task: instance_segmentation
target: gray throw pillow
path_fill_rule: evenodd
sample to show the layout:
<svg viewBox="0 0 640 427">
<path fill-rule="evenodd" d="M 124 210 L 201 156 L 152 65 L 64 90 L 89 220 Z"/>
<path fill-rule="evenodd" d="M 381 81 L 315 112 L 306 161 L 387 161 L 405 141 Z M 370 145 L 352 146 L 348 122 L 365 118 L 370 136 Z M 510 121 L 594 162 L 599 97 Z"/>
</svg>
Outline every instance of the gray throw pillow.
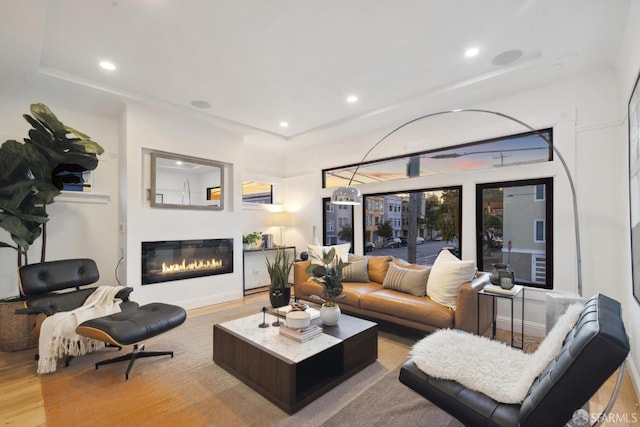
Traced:
<svg viewBox="0 0 640 427">
<path fill-rule="evenodd" d="M 361 260 L 353 262 L 349 265 L 343 269 L 343 281 L 352 282 L 370 282 L 368 274 L 368 259 L 365 258 Z"/>
<path fill-rule="evenodd" d="M 426 286 L 429 273 L 428 269 L 421 270 L 401 268 L 394 263 L 389 263 L 389 268 L 383 282 L 383 288 L 394 290 L 421 297 L 426 296 Z"/>
</svg>

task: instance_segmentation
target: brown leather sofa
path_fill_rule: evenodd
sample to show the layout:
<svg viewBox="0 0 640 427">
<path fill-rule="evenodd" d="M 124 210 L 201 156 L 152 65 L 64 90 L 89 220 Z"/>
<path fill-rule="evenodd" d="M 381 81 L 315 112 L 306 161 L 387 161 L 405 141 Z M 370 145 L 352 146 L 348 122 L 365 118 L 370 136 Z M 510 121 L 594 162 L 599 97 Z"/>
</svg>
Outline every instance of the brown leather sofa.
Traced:
<svg viewBox="0 0 640 427">
<path fill-rule="evenodd" d="M 338 301 L 342 312 L 401 325 L 429 333 L 442 328 L 453 328 L 476 333 L 478 321 L 478 292 L 489 282 L 490 273 L 478 272 L 473 280 L 462 285 L 458 291 L 455 311 L 431 300 L 429 296 L 421 297 L 398 291 L 383 288 L 382 284 L 392 256 L 368 256 L 368 273 L 370 282 L 353 282 L 343 281 L 343 298 Z M 304 300 L 317 303 L 311 296 L 322 294 L 322 286 L 310 280 L 305 270 L 311 261 L 297 261 L 294 265 L 294 295 L 297 300 Z M 491 323 L 491 298 L 480 298 L 480 330 L 485 331 Z M 420 266 L 424 268 L 431 268 L 427 266 Z"/>
</svg>

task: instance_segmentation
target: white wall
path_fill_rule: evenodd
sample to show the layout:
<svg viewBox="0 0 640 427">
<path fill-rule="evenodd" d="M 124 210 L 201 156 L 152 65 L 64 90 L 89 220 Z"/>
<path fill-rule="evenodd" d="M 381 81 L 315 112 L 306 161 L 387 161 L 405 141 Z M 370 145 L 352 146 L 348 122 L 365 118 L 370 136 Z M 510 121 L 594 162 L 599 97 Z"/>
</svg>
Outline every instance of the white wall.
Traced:
<svg viewBox="0 0 640 427">
<path fill-rule="evenodd" d="M 101 284 L 115 284 L 118 279 L 122 284 L 136 288 L 132 298 L 141 303 L 161 301 L 179 304 L 187 308 L 197 307 L 242 297 L 242 235 L 255 230 L 279 235 L 279 228 L 271 226 L 269 206 L 242 205 L 240 183 L 244 178 L 274 184 L 274 203 L 282 204 L 285 197 L 282 179 L 284 172 L 281 149 L 263 149 L 248 135 L 246 143 L 238 136 L 210 123 L 171 110 L 134 103 L 129 104 L 118 119 L 91 116 L 79 111 L 61 108 L 54 97 L 45 101 L 63 122 L 91 136 L 105 148 L 93 177 L 94 188 L 92 194 L 62 195 L 48 209 L 50 220 L 48 228 L 47 260 L 81 257 L 95 258 L 101 272 Z M 224 212 L 163 209 L 151 209 L 145 195 L 149 184 L 148 158 L 141 153 L 154 149 L 221 161 L 229 164 L 230 175 L 226 177 L 229 190 Z M 234 273 L 230 274 L 141 286 L 140 258 L 141 242 L 149 240 L 203 238 L 234 238 Z M 33 100 L 0 97 L 0 140 L 21 139 L 27 136 L 29 125 L 23 118 Z M 12 249 L 0 250 L 0 298 L 18 295 L 16 254 Z M 40 238 L 31 246 L 29 262 L 39 262 L 41 242 Z M 0 241 L 12 243 L 9 234 L 0 229 Z M 291 226 L 283 232 L 286 243 L 289 233 L 296 234 Z M 261 270 L 263 259 L 250 270 Z M 122 253 L 124 262 L 117 265 Z"/>
<path fill-rule="evenodd" d="M 126 207 L 120 220 L 124 228 L 120 244 L 125 253 L 125 284 L 134 288 L 133 298 L 140 303 L 161 302 L 177 304 L 187 308 L 199 307 L 241 297 L 241 281 L 242 275 L 241 256 L 242 218 L 239 211 L 237 182 L 240 182 L 239 166 L 242 162 L 242 142 L 227 132 L 202 120 L 164 109 L 130 102 L 126 109 L 122 142 L 122 151 L 126 156 L 125 166 L 121 172 L 121 189 Z M 146 196 L 150 181 L 149 160 L 148 150 L 160 150 L 227 163 L 229 175 L 225 176 L 226 184 L 230 190 L 225 196 L 225 209 L 221 211 L 151 208 Z M 141 286 L 141 241 L 196 239 L 202 238 L 234 238 L 234 273 Z"/>
<path fill-rule="evenodd" d="M 576 185 L 581 228 L 583 267 L 583 296 L 590 296 L 600 291 L 622 301 L 628 291 L 627 269 L 607 268 L 619 264 L 620 256 L 629 252 L 624 244 L 628 227 L 626 196 L 624 191 L 611 191 L 613 185 L 616 189 L 625 178 L 625 157 L 626 143 L 622 135 L 623 123 L 617 75 L 610 69 L 594 75 L 532 92 L 519 94 L 479 106 L 461 106 L 466 108 L 479 107 L 508 114 L 537 128 L 553 126 L 555 145 L 564 156 Z M 475 185 L 480 183 L 551 176 L 554 180 L 554 292 L 577 293 L 576 252 L 571 194 L 566 174 L 556 156 L 554 163 L 487 170 L 393 182 L 367 184 L 360 187 L 364 194 L 406 189 L 433 188 L 455 185 L 463 185 L 463 235 L 462 258 L 475 260 Z M 323 227 L 319 198 L 330 196 L 330 190 L 321 190 L 320 169 L 358 162 L 363 153 L 391 129 L 359 136 L 349 141 L 331 141 L 320 147 L 295 151 L 297 143 L 290 146 L 287 157 L 287 168 L 293 175 L 287 182 L 291 199 L 299 203 L 298 229 L 302 231 L 296 244 L 301 247 L 309 243 L 311 226 Z M 477 114 L 461 113 L 444 117 L 429 118 L 405 128 L 385 141 L 372 152 L 371 159 L 453 145 L 527 130 L 502 118 Z M 541 335 L 545 332 L 544 300 L 546 291 L 531 289 L 527 291 L 525 322 L 526 332 Z M 362 207 L 355 207 L 356 242 L 360 242 L 362 230 Z M 424 114 L 435 112 L 425 105 Z M 501 306 L 501 321 L 505 311 Z M 358 246 L 356 252 L 363 252 Z"/>
<path fill-rule="evenodd" d="M 619 189 L 620 197 L 625 199 L 621 205 L 622 214 L 626 216 L 626 222 L 622 224 L 625 232 L 623 235 L 621 257 L 612 265 L 614 269 L 619 269 L 625 273 L 621 281 L 622 287 L 621 291 L 625 321 L 631 344 L 631 355 L 629 360 L 633 363 L 629 363 L 637 391 L 640 389 L 640 305 L 633 296 L 631 285 L 632 281 L 631 272 L 630 244 L 629 219 L 628 190 L 628 154 L 626 150 L 628 134 L 628 122 L 625 120 L 620 133 L 622 144 L 625 148 L 624 156 L 619 161 L 625 165 L 621 168 L 626 174 L 622 177 L 616 174 L 618 181 L 614 183 Z M 621 50 L 617 67 L 620 75 L 620 88 L 621 96 L 619 108 L 626 112 L 627 105 L 631 92 L 640 72 L 640 51 L 639 47 L 640 33 L 640 26 L 634 23 L 640 22 L 640 3 L 631 1 L 629 12 L 628 23 L 626 27 L 625 42 Z M 609 280 L 603 283 L 611 283 Z"/>
</svg>

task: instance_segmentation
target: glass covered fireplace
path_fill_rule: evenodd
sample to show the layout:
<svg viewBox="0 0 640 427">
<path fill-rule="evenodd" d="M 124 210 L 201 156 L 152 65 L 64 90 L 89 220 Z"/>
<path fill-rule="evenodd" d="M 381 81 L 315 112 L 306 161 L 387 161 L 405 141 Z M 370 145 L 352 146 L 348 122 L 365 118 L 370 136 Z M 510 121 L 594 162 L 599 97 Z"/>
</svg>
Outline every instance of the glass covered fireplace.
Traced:
<svg viewBox="0 0 640 427">
<path fill-rule="evenodd" d="M 213 275 L 233 273 L 233 239 L 206 239 L 204 240 L 185 240 L 142 242 L 142 285 L 177 280 Z"/>
</svg>

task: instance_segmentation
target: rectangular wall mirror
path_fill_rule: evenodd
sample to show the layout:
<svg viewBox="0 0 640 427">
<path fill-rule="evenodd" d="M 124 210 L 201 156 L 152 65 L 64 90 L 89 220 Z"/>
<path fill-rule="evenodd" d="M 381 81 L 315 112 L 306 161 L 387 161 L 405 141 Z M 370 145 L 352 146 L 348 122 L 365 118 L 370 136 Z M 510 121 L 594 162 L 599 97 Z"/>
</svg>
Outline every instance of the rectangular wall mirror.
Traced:
<svg viewBox="0 0 640 427">
<path fill-rule="evenodd" d="M 151 162 L 150 167 L 151 174 L 150 185 L 150 207 L 169 208 L 218 210 L 223 210 L 224 192 L 224 164 L 211 160 L 164 152 L 152 151 L 150 157 Z"/>
</svg>

